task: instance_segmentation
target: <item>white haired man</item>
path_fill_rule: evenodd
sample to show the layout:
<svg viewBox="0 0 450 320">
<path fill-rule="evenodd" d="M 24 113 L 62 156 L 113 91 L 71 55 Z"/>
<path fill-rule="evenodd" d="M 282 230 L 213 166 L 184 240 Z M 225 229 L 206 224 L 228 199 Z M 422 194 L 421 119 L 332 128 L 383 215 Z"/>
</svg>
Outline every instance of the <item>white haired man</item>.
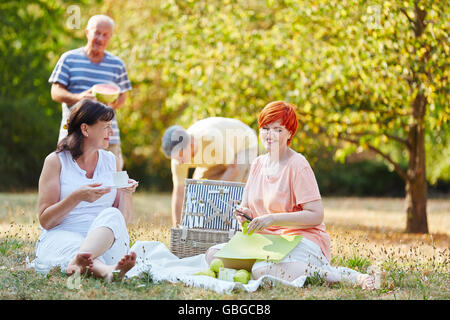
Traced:
<svg viewBox="0 0 450 320">
<path fill-rule="evenodd" d="M 185 181 L 188 176 L 189 168 L 195 168 L 192 179 L 202 179 L 246 182 L 252 161 L 257 157 L 258 149 L 258 141 L 255 131 L 241 121 L 235 119 L 219 117 L 210 117 L 196 122 L 186 130 L 178 125 L 171 126 L 165 132 L 162 138 L 162 149 L 166 157 L 171 158 L 171 166 L 173 186 L 172 201 L 172 223 L 174 227 L 180 223 Z"/>
<path fill-rule="evenodd" d="M 131 90 L 131 85 L 125 65 L 121 59 L 109 53 L 106 49 L 113 34 L 114 26 L 114 21 L 109 17 L 105 15 L 95 15 L 90 18 L 85 31 L 87 40 L 86 46 L 66 52 L 61 56 L 50 77 L 48 82 L 52 83 L 51 92 L 52 99 L 57 102 L 62 103 L 62 118 L 58 142 L 62 140 L 67 134 L 66 123 L 70 113 L 70 108 L 79 101 L 85 98 L 95 99 L 92 92 L 92 87 L 97 84 L 102 83 L 114 83 L 120 87 L 121 92 L 118 98 L 113 102 L 109 104 L 115 111 L 123 106 L 126 99 L 127 91 Z M 119 160 L 120 170 L 123 168 L 123 158 L 120 143 L 120 133 L 116 118 L 115 116 L 112 121 L 113 134 L 110 138 L 108 150 L 114 153 Z"/>
</svg>

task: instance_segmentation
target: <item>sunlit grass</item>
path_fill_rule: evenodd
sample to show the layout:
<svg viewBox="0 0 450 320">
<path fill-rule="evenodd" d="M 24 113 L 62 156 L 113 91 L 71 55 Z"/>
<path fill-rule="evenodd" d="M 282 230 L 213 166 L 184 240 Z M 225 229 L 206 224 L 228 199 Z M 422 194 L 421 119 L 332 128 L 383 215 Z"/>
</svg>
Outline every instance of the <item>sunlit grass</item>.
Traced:
<svg viewBox="0 0 450 320">
<path fill-rule="evenodd" d="M 238 291 L 228 295 L 220 295 L 209 290 L 186 287 L 182 284 L 154 283 L 148 274 L 138 279 L 130 279 L 120 283 L 106 283 L 99 280 L 84 277 L 81 290 L 69 290 L 66 285 L 67 277 L 57 270 L 53 270 L 46 278 L 26 268 L 26 258 L 33 259 L 35 243 L 40 233 L 37 215 L 37 193 L 0 194 L 0 298 L 9 299 L 231 299 L 449 299 L 449 295 L 450 219 L 450 200 L 430 199 L 428 205 L 429 235 L 403 233 L 406 221 L 403 199 L 371 198 L 324 198 L 325 222 L 332 242 L 332 265 L 350 267 L 366 273 L 370 266 L 376 266 L 382 271 L 381 288 L 370 293 L 346 284 L 328 285 L 319 277 L 311 277 L 304 288 L 295 288 L 278 285 L 265 284 L 254 293 Z M 129 226 L 131 244 L 137 241 L 160 241 L 169 247 L 171 218 L 170 213 L 170 193 L 147 193 L 137 192 L 134 198 L 135 214 Z"/>
</svg>

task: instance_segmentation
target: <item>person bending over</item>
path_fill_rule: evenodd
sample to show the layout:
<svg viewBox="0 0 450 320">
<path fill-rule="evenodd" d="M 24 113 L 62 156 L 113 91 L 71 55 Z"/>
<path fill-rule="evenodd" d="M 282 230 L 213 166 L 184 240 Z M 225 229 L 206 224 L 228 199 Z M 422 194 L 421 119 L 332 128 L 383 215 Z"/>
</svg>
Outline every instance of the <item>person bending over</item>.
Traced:
<svg viewBox="0 0 450 320">
<path fill-rule="evenodd" d="M 197 121 L 186 130 L 178 125 L 171 126 L 165 132 L 162 138 L 162 149 L 166 157 L 171 159 L 171 168 L 173 185 L 172 200 L 172 224 L 175 228 L 181 221 L 181 214 L 184 195 L 185 180 L 188 176 L 189 168 L 195 168 L 192 179 L 203 179 L 246 182 L 252 160 L 257 157 L 258 148 L 256 132 L 240 120 L 221 117 L 211 117 Z"/>
</svg>

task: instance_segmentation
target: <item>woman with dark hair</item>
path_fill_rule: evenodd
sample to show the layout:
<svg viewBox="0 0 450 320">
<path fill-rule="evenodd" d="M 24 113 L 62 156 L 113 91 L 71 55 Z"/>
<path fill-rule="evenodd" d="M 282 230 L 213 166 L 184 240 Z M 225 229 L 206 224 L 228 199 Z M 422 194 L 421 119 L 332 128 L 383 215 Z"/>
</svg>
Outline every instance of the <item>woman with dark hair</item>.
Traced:
<svg viewBox="0 0 450 320">
<path fill-rule="evenodd" d="M 96 277 L 112 280 L 114 274 L 121 278 L 135 265 L 136 253 L 129 252 L 129 237 L 126 225 L 130 220 L 133 212 L 132 194 L 136 189 L 138 183 L 130 178 L 128 187 L 118 189 L 102 186 L 118 168 L 118 161 L 113 153 L 104 150 L 108 145 L 112 133 L 111 122 L 114 116 L 114 110 L 96 101 L 84 99 L 72 107 L 67 126 L 68 134 L 57 146 L 57 150 L 46 157 L 39 181 L 38 210 L 42 233 L 36 245 L 36 255 L 35 266 L 48 270 L 58 265 L 68 275 L 85 272 Z"/>
<path fill-rule="evenodd" d="M 324 212 L 321 197 L 314 173 L 308 162 L 304 156 L 290 148 L 291 141 L 297 130 L 298 122 L 294 106 L 284 101 L 275 101 L 266 105 L 260 114 L 258 120 L 260 131 L 260 140 L 268 152 L 256 158 L 252 164 L 248 180 L 245 187 L 241 204 L 238 209 L 254 219 L 248 224 L 247 234 L 254 232 L 275 235 L 303 235 L 301 242 L 282 260 L 277 263 L 265 260 L 223 259 L 225 267 L 251 270 L 253 277 L 257 279 L 264 275 L 271 275 L 288 281 L 292 281 L 303 275 L 312 276 L 319 274 L 328 282 L 335 282 L 346 281 L 370 289 L 374 289 L 374 278 L 351 269 L 342 267 L 334 267 L 330 265 L 330 240 L 324 224 Z M 210 248 L 206 254 L 207 261 L 212 261 L 214 255 L 224 244 L 220 244 Z M 235 210 L 236 217 L 242 223 L 246 220 Z"/>
</svg>

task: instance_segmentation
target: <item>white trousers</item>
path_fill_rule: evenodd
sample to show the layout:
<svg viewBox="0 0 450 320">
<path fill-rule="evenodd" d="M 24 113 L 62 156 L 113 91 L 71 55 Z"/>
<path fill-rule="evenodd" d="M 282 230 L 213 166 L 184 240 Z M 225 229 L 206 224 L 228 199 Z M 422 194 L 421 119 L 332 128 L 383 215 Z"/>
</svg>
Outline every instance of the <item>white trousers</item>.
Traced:
<svg viewBox="0 0 450 320">
<path fill-rule="evenodd" d="M 50 229 L 41 235 L 36 244 L 36 258 L 34 261 L 36 270 L 42 272 L 48 272 L 52 267 L 60 266 L 62 272 L 66 269 L 68 264 L 73 260 L 85 238 L 82 234 L 71 231 L 58 229 L 54 230 Z M 124 218 L 121 212 L 117 208 L 111 207 L 101 211 L 97 217 L 93 221 L 87 233 L 100 227 L 106 227 L 113 231 L 114 237 L 114 242 L 110 248 L 101 256 L 96 258 L 108 265 L 115 265 L 129 250 L 129 237 Z"/>
<path fill-rule="evenodd" d="M 265 260 L 257 260 L 252 267 L 252 274 L 264 275 L 265 274 L 271 274 L 275 276 L 280 276 L 284 278 L 283 273 L 284 268 L 287 272 L 285 273 L 300 275 L 312 276 L 319 275 L 324 278 L 327 282 L 349 282 L 353 284 L 357 284 L 357 278 L 360 273 L 352 269 L 345 267 L 335 267 L 330 264 L 323 254 L 319 246 L 310 240 L 303 237 L 302 241 L 282 260 L 277 263 Z M 221 249 L 226 243 L 213 246 L 209 249 Z M 285 279 L 291 281 L 296 280 L 293 278 Z M 276 270 L 277 270 L 276 274 L 272 274 Z"/>
</svg>

